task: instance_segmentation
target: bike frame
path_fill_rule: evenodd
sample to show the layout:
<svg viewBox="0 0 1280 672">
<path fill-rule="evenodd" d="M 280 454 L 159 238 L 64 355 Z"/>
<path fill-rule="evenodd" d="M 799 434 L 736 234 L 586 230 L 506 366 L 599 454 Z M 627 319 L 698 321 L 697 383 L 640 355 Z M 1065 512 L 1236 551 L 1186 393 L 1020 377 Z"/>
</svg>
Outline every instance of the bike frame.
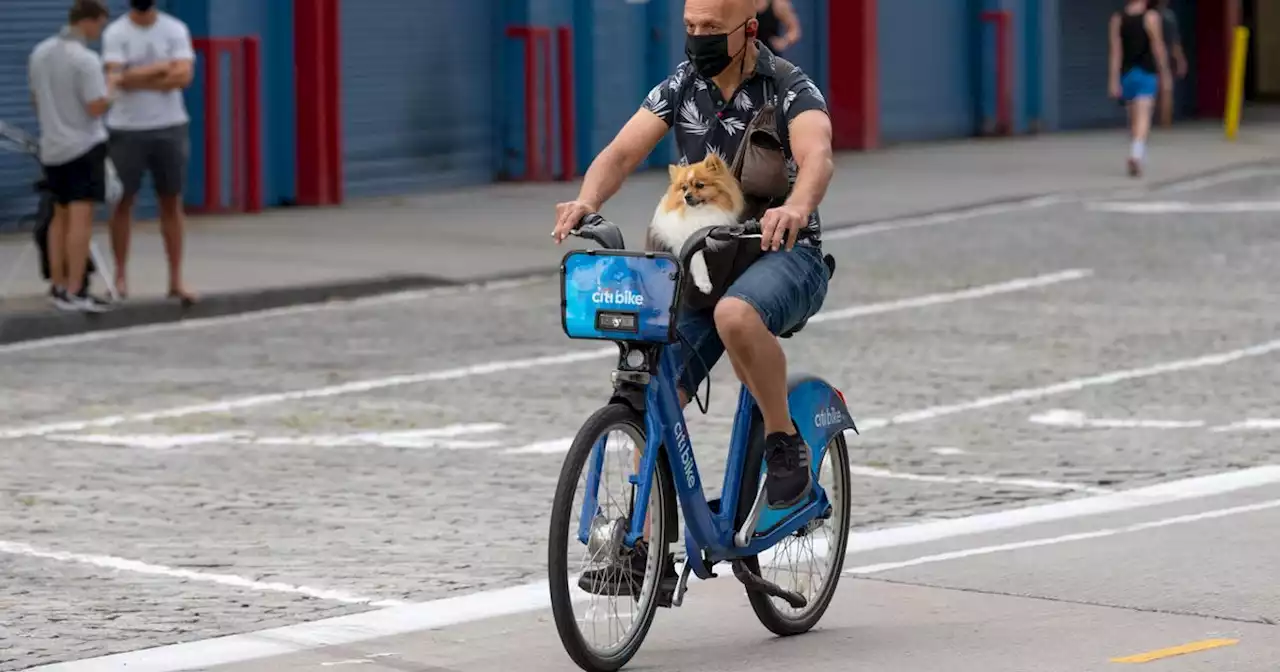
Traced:
<svg viewBox="0 0 1280 672">
<path fill-rule="evenodd" d="M 755 401 L 745 385 L 741 386 L 735 416 L 721 496 L 715 512 L 705 495 L 676 386 L 677 372 L 673 349 L 663 347 L 660 351 L 657 375 L 651 377 L 645 392 L 645 417 L 646 443 L 638 472 L 630 481 L 636 488 L 631 518 L 623 544 L 630 549 L 643 537 L 649 501 L 660 454 L 665 453 L 674 479 L 680 508 L 686 521 L 686 545 L 689 565 L 700 579 L 712 578 L 711 565 L 720 561 L 757 555 L 803 527 L 829 507 L 827 494 L 815 480 L 809 502 L 792 507 L 773 528 L 761 537 L 754 532 L 745 548 L 735 544 L 735 519 L 741 494 Z M 597 510 L 597 492 L 604 454 L 603 436 L 594 447 L 588 467 L 587 490 L 578 537 L 585 543 L 594 515 L 586 515 Z M 812 465 L 821 465 L 826 445 L 814 449 Z"/>
</svg>

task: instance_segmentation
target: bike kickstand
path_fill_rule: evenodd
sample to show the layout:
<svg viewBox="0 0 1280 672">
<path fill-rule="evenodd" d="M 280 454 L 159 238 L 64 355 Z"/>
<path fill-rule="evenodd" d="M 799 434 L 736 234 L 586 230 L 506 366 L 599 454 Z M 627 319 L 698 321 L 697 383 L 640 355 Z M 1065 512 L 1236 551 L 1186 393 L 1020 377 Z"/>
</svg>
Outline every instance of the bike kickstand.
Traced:
<svg viewBox="0 0 1280 672">
<path fill-rule="evenodd" d="M 682 606 L 684 597 L 688 588 L 688 584 L 692 571 L 692 566 L 686 562 L 678 581 L 672 601 L 672 607 L 678 607 Z"/>
</svg>

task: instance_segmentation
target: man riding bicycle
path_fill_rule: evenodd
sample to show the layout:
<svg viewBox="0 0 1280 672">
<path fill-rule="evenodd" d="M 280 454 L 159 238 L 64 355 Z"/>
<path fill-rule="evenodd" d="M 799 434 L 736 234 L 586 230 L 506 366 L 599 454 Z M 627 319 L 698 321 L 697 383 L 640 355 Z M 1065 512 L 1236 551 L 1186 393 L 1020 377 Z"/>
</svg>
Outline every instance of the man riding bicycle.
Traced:
<svg viewBox="0 0 1280 672">
<path fill-rule="evenodd" d="M 677 329 L 694 353 L 682 352 L 684 345 L 674 345 L 680 369 L 680 402 L 685 405 L 726 349 L 736 375 L 746 385 L 760 408 L 766 430 L 766 500 L 774 508 L 789 508 L 808 494 L 811 484 L 810 453 L 788 414 L 786 358 L 777 338 L 819 312 L 827 293 L 828 273 L 821 250 L 820 219 L 817 210 L 833 173 L 831 126 L 823 96 L 808 76 L 770 51 L 756 37 L 755 0 L 685 0 L 688 60 L 648 94 L 640 108 L 590 166 L 576 200 L 558 204 L 554 238 L 560 244 L 586 214 L 597 212 L 673 126 L 682 164 L 698 162 L 714 151 L 727 161 L 735 155 L 755 112 L 774 101 L 783 126 L 780 135 L 789 170 L 790 191 L 782 203 L 773 202 L 761 217 L 763 254 L 736 278 L 712 310 L 682 312 Z M 581 585 L 595 593 L 610 589 L 600 583 L 625 583 L 644 573 L 646 548 L 641 542 L 625 567 L 612 568 L 599 577 L 584 577 Z"/>
</svg>

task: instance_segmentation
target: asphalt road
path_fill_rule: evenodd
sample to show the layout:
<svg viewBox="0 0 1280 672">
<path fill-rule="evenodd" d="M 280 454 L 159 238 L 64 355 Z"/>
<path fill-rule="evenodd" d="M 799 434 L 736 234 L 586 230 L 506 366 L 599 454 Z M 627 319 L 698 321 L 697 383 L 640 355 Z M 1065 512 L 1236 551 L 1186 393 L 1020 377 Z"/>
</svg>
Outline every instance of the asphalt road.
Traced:
<svg viewBox="0 0 1280 672">
<path fill-rule="evenodd" d="M 877 571 L 847 575 L 832 610 L 814 634 L 783 642 L 765 636 L 731 577 L 693 585 L 685 609 L 662 613 L 635 665 L 639 669 L 878 669 L 1087 670 L 1107 668 L 1112 657 L 1221 637 L 1239 642 L 1159 663 L 1170 670 L 1274 670 L 1280 663 L 1280 585 L 1275 576 L 1280 489 L 1275 470 L 1243 471 L 1276 463 L 1280 415 L 1280 233 L 1277 227 L 1280 175 L 1256 175 L 1114 202 L 1043 201 L 829 234 L 826 248 L 840 263 L 821 318 L 785 345 L 791 371 L 816 371 L 840 387 L 865 433 L 851 438 L 854 538 L 846 564 Z M 59 669 L 204 669 L 239 660 L 235 671 L 309 669 L 344 661 L 366 670 L 569 669 L 535 585 L 545 578 L 546 520 L 566 440 L 608 392 L 609 344 L 569 342 L 559 329 L 556 280 L 536 279 L 470 289 L 433 291 L 330 306 L 0 348 L 0 564 L 0 671 L 82 660 Z M 718 485 L 717 453 L 727 440 L 737 385 L 726 362 L 714 371 L 710 413 L 689 421 L 705 480 Z M 366 619 L 409 611 L 398 630 L 357 621 L 338 640 L 313 637 L 292 657 L 260 659 L 279 650 L 248 643 L 293 641 L 270 633 L 195 646 L 194 642 L 346 616 Z M 1135 495 L 1124 506 L 1027 523 L 1012 512 L 1059 502 L 1086 502 L 1168 483 L 1178 497 Z M 1088 538 L 965 555 L 975 549 L 1074 534 Z M 89 659 L 185 643 L 187 648 L 154 650 L 150 668 L 133 658 Z M 969 534 L 917 539 L 915 531 L 967 526 Z M 1232 485 L 1198 490 L 1194 479 L 1226 473 Z M 942 559 L 892 569 L 893 564 L 950 553 Z"/>
</svg>

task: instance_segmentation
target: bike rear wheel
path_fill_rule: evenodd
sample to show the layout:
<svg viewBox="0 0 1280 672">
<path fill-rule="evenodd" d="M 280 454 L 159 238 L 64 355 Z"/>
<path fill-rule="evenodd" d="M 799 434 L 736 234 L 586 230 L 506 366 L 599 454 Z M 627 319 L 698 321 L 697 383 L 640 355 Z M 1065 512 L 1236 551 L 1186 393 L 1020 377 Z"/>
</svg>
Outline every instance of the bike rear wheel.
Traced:
<svg viewBox="0 0 1280 672">
<path fill-rule="evenodd" d="M 634 473 L 645 444 L 644 417 L 625 404 L 611 404 L 594 413 L 579 430 L 564 461 L 551 515 L 548 565 L 552 610 L 558 633 L 567 653 L 579 667 L 590 672 L 612 672 L 624 666 L 637 653 L 656 615 L 662 578 L 668 571 L 667 543 L 652 543 L 643 566 L 643 578 L 636 577 L 630 589 L 619 595 L 590 594 L 578 584 L 584 571 L 599 571 L 620 557 L 630 564 L 630 556 L 620 548 L 639 489 L 629 483 L 625 475 Z M 647 516 L 650 540 L 668 540 L 676 502 L 668 464 L 660 458 L 650 495 Z M 596 514 L 589 523 L 595 547 L 582 543 L 578 534 L 592 472 L 598 473 Z M 621 480 L 608 476 L 609 467 L 624 466 Z M 587 606 L 582 616 L 574 610 L 584 602 Z M 602 611 L 608 622 L 605 626 L 597 622 Z"/>
<path fill-rule="evenodd" d="M 795 609 L 781 599 L 756 592 L 748 592 L 749 601 L 757 617 L 768 630 L 780 636 L 790 636 L 804 633 L 813 628 L 823 616 L 836 590 L 843 567 L 850 530 L 850 467 L 845 439 L 841 432 L 829 441 L 815 479 L 825 491 L 831 506 L 831 515 L 826 518 L 817 518 L 799 532 L 787 537 L 760 555 L 744 559 L 744 563 L 749 571 L 783 588 L 803 595 L 807 601 L 805 608 Z M 817 534 L 826 531 L 823 539 Z"/>
</svg>

